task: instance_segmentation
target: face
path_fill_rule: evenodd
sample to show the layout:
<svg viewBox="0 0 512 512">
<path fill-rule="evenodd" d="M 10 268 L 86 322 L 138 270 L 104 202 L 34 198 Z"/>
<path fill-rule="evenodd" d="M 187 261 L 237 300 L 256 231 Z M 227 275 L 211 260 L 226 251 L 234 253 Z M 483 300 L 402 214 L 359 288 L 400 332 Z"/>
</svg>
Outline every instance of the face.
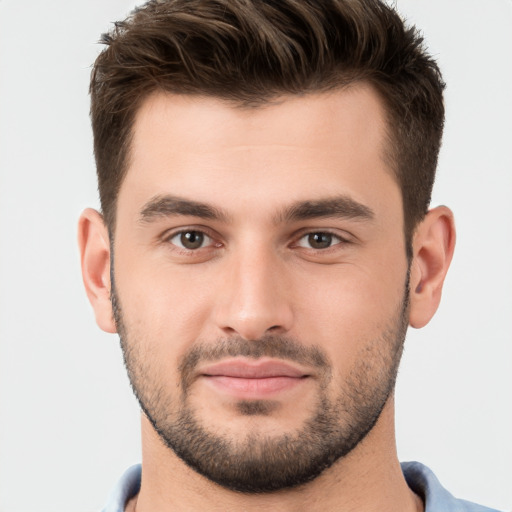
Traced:
<svg viewBox="0 0 512 512">
<path fill-rule="evenodd" d="M 239 109 L 212 98 L 154 95 L 143 104 L 136 119 L 129 168 L 118 197 L 116 230 L 113 243 L 112 292 L 115 317 L 131 382 L 145 414 L 166 445 L 194 469 L 220 485 L 246 492 L 267 492 L 307 482 L 359 445 L 374 425 L 392 393 L 407 323 L 408 277 L 400 190 L 384 160 L 385 123 L 383 110 L 377 95 L 368 87 L 362 87 L 314 96 L 284 98 L 278 103 L 255 109 Z"/>
</svg>

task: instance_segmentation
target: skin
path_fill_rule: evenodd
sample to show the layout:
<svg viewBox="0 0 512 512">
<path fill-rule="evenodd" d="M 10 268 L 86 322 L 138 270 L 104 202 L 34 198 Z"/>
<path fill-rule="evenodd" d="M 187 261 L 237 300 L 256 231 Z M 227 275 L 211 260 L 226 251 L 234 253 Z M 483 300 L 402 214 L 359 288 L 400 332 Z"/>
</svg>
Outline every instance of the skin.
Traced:
<svg viewBox="0 0 512 512">
<path fill-rule="evenodd" d="M 145 100 L 137 115 L 128 171 L 119 192 L 114 242 L 116 291 L 121 301 L 125 327 L 143 355 L 157 363 L 158 379 L 170 390 L 180 391 L 179 360 L 199 342 L 213 344 L 220 338 L 238 337 L 254 341 L 268 334 L 284 335 L 321 348 L 332 364 L 333 374 L 326 391 L 333 399 L 347 376 L 367 354 L 372 340 L 378 339 L 394 317 L 403 295 L 408 267 L 403 234 L 403 216 L 400 189 L 384 159 L 385 122 L 382 104 L 372 88 L 360 85 L 347 90 L 303 97 L 285 97 L 274 104 L 254 109 L 238 109 L 217 99 L 156 94 Z M 349 453 L 314 480 L 298 488 L 257 495 L 239 494 L 214 484 L 185 465 L 161 440 L 146 417 L 142 414 L 143 476 L 140 494 L 127 505 L 127 510 L 147 511 L 230 510 L 320 511 L 422 511 L 423 503 L 406 485 L 396 456 L 393 399 L 391 395 L 371 432 Z M 270 414 L 244 415 L 234 406 L 238 399 L 198 379 L 191 385 L 191 404 L 213 432 L 225 432 L 233 439 L 242 439 L 248 431 L 271 437 L 298 430 L 311 413 L 319 390 L 313 378 L 271 396 L 279 404 Z M 409 324 L 417 328 L 426 325 L 438 307 L 444 278 L 453 252 L 455 236 L 452 213 L 445 206 L 431 210 L 415 231 L 410 279 Z M 84 282 L 99 326 L 107 332 L 116 332 L 110 299 L 110 247 L 107 229 L 97 211 L 85 210 L 78 225 Z M 298 219 L 282 214 L 297 204 L 333 198 L 348 198 L 371 211 L 370 217 L 340 215 Z M 142 215 L 155 198 L 170 197 L 203 203 L 223 213 L 215 219 L 193 214 Z M 205 232 L 209 239 L 197 250 L 184 250 L 176 233 L 184 229 Z M 332 233 L 332 245 L 322 250 L 310 247 L 308 233 Z"/>
</svg>

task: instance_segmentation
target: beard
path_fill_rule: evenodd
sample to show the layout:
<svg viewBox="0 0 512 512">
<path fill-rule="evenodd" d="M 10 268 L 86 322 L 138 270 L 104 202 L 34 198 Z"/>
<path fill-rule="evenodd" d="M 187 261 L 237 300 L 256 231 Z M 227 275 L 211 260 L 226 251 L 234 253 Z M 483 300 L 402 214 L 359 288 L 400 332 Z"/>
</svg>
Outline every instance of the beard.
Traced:
<svg viewBox="0 0 512 512">
<path fill-rule="evenodd" d="M 111 299 L 125 364 L 132 388 L 142 410 L 165 445 L 190 467 L 211 481 L 227 489 L 250 494 L 273 492 L 302 485 L 314 479 L 361 443 L 377 422 L 385 405 L 393 392 L 408 324 L 408 275 L 403 298 L 387 325 L 373 340 L 362 340 L 358 358 L 338 389 L 332 390 L 333 367 L 326 353 L 320 347 L 304 345 L 292 337 L 271 335 L 249 341 L 239 337 L 222 338 L 213 343 L 198 343 L 179 360 L 180 387 L 173 394 L 172 387 L 159 370 L 159 357 L 150 348 L 142 349 L 140 341 L 127 329 L 112 275 Z M 249 429 L 235 440 L 225 432 L 210 428 L 202 422 L 199 411 L 190 404 L 190 388 L 194 381 L 195 371 L 199 364 L 238 356 L 252 358 L 271 357 L 295 362 L 314 368 L 319 378 L 317 397 L 312 414 L 299 428 L 285 433 L 269 435 Z M 238 400 L 236 405 L 237 414 L 244 416 L 271 416 L 278 403 L 270 400 Z"/>
</svg>

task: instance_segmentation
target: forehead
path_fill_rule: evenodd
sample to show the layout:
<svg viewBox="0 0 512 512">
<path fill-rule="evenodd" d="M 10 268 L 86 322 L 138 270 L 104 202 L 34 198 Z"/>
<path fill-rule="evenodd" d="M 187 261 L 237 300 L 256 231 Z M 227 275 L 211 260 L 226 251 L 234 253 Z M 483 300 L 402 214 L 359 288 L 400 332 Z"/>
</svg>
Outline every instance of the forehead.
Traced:
<svg viewBox="0 0 512 512">
<path fill-rule="evenodd" d="M 210 146 L 216 149 L 250 144 L 269 145 L 291 145 L 308 139 L 308 146 L 315 148 L 326 147 L 335 139 L 338 146 L 351 145 L 357 139 L 377 149 L 381 148 L 386 127 L 383 103 L 371 85 L 360 83 L 347 88 L 326 93 L 284 96 L 255 107 L 247 107 L 217 98 L 192 95 L 178 95 L 167 93 L 153 93 L 143 102 L 136 115 L 134 127 L 135 140 L 132 150 L 136 152 L 141 142 L 146 148 L 151 142 L 146 136 L 157 131 L 166 133 L 183 150 L 193 147 L 194 151 L 200 151 Z M 201 139 L 201 146 L 197 147 L 194 135 Z M 151 136 L 152 141 L 158 144 L 159 140 Z"/>
<path fill-rule="evenodd" d="M 263 106 L 252 108 L 241 108 L 216 98 L 159 93 L 151 95 L 143 103 L 136 116 L 127 174 L 121 187 L 120 198 L 127 193 L 133 198 L 142 201 L 159 194 L 183 194 L 194 199 L 211 202 L 212 198 L 233 200 L 233 193 L 246 200 L 266 198 L 277 202 L 312 199 L 340 193 L 352 195 L 357 201 L 365 190 L 372 190 L 378 195 L 380 181 L 397 186 L 385 158 L 386 125 L 384 108 L 378 94 L 368 85 L 359 85 L 328 93 L 284 97 Z"/>
</svg>

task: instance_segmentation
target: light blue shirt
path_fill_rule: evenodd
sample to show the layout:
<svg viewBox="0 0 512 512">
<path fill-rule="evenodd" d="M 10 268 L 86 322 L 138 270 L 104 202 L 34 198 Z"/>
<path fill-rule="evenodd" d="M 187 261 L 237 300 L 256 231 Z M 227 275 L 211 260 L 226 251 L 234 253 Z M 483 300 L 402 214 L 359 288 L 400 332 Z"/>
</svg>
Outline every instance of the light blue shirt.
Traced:
<svg viewBox="0 0 512 512">
<path fill-rule="evenodd" d="M 418 462 L 406 462 L 401 464 L 405 478 L 410 488 L 424 500 L 425 506 L 425 512 L 499 512 L 496 510 L 481 506 L 464 500 L 456 499 L 443 487 L 430 469 Z M 140 464 L 131 467 L 126 471 L 112 492 L 102 512 L 124 512 L 124 507 L 127 501 L 139 492 L 141 479 L 141 468 Z"/>
</svg>

